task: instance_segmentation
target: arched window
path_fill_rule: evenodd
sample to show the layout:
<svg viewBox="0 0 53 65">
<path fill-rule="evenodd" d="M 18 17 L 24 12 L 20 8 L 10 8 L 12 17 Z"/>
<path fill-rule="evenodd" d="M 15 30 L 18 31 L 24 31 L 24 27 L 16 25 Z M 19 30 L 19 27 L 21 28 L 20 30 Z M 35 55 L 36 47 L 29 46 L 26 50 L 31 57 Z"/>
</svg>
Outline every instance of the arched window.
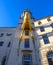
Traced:
<svg viewBox="0 0 53 65">
<path fill-rule="evenodd" d="M 49 65 L 53 65 L 53 52 L 49 52 L 47 55 L 47 57 Z"/>
</svg>

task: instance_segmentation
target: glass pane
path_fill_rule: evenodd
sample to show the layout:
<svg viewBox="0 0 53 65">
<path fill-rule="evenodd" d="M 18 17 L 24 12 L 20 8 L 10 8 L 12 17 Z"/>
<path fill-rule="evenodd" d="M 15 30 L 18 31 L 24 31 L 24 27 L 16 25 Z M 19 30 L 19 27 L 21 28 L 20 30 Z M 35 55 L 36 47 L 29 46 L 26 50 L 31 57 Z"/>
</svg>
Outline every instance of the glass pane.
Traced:
<svg viewBox="0 0 53 65">
<path fill-rule="evenodd" d="M 47 56 L 49 65 L 53 65 L 53 52 L 49 52 Z"/>
<path fill-rule="evenodd" d="M 25 39 L 25 48 L 29 48 L 29 39 Z"/>
<path fill-rule="evenodd" d="M 6 57 L 7 56 L 4 56 L 2 61 L 1 65 L 5 65 Z"/>
<path fill-rule="evenodd" d="M 48 39 L 47 35 L 44 35 L 42 36 L 45 44 L 48 44 L 49 43 L 49 39 Z"/>
<path fill-rule="evenodd" d="M 30 60 L 30 56 L 24 56 L 24 60 Z"/>
<path fill-rule="evenodd" d="M 5 42 L 1 41 L 0 44 L 0 46 L 3 46 L 3 43 Z"/>
<path fill-rule="evenodd" d="M 11 42 L 9 42 L 8 45 L 9 48 L 11 43 Z"/>
<path fill-rule="evenodd" d="M 41 32 L 45 31 L 43 26 L 40 27 Z"/>
<path fill-rule="evenodd" d="M 31 63 L 31 56 L 24 56 L 24 65 L 30 65 Z"/>
</svg>

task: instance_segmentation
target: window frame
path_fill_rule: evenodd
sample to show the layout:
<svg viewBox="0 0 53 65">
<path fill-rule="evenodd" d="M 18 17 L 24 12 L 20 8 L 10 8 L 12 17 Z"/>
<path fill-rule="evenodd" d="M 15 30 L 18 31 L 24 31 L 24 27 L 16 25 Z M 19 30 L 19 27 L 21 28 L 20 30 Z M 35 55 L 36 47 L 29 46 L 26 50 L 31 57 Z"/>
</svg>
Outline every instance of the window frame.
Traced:
<svg viewBox="0 0 53 65">
<path fill-rule="evenodd" d="M 30 40 L 29 39 L 25 39 L 24 47 L 27 48 L 31 47 L 30 46 L 29 44 Z"/>
<path fill-rule="evenodd" d="M 41 22 L 41 21 L 39 21 L 38 23 L 40 26 Z"/>
<path fill-rule="evenodd" d="M 5 65 L 7 57 L 5 55 L 2 60 L 2 61 L 1 65 Z"/>
<path fill-rule="evenodd" d="M 40 29 L 41 32 L 44 32 L 45 31 L 44 26 L 41 26 Z"/>
<path fill-rule="evenodd" d="M 24 65 L 24 56 L 30 56 L 30 62 L 29 60 L 30 64 L 31 65 L 32 65 L 32 55 L 30 54 L 23 54 L 22 59 L 22 65 Z"/>
<path fill-rule="evenodd" d="M 0 41 L 0 46 L 3 46 L 4 42 L 2 41 Z"/>
<path fill-rule="evenodd" d="M 11 36 L 13 34 L 11 33 L 6 33 L 6 36 Z"/>
<path fill-rule="evenodd" d="M 2 37 L 4 34 L 5 33 L 0 33 L 0 37 Z"/>
<path fill-rule="evenodd" d="M 9 42 L 7 47 L 10 47 L 11 43 L 12 42 Z"/>
<path fill-rule="evenodd" d="M 44 39 L 44 44 L 49 44 L 50 42 L 48 37 L 45 33 L 45 35 L 42 35 L 43 41 Z"/>
<path fill-rule="evenodd" d="M 53 51 L 51 51 L 47 53 L 47 57 L 49 65 L 53 65 Z"/>
</svg>

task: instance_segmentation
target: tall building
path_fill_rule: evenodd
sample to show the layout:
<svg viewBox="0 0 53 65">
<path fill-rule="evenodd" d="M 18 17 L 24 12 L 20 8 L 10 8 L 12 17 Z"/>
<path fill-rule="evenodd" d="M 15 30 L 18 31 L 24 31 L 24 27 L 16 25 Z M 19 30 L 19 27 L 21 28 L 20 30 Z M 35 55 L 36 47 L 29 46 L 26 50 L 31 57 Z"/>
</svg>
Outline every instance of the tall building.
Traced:
<svg viewBox="0 0 53 65">
<path fill-rule="evenodd" d="M 30 11 L 29 10 L 25 10 L 22 14 L 20 18 L 19 17 L 18 26 L 14 28 L 12 27 L 0 27 L 0 65 L 53 65 L 53 16 L 50 16 L 37 20 L 34 19 Z"/>
</svg>

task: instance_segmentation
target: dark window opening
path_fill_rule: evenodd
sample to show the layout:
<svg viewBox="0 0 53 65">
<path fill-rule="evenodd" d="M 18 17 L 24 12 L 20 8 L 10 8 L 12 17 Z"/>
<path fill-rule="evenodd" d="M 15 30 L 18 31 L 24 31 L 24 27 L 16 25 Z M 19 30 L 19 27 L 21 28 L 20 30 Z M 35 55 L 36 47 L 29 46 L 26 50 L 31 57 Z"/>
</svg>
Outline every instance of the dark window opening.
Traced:
<svg viewBox="0 0 53 65">
<path fill-rule="evenodd" d="M 48 36 L 46 35 L 42 35 L 45 45 L 46 44 L 50 43 L 49 42 Z"/>
<path fill-rule="evenodd" d="M 25 35 L 29 35 L 29 30 L 25 30 Z"/>
<path fill-rule="evenodd" d="M 47 20 L 48 22 L 52 20 L 49 18 L 51 17 L 47 18 Z"/>
<path fill-rule="evenodd" d="M 5 34 L 8 36 L 9 36 L 13 35 L 10 33 Z"/>
<path fill-rule="evenodd" d="M 11 43 L 11 42 L 9 42 L 8 45 L 9 48 Z"/>
<path fill-rule="evenodd" d="M 4 56 L 2 62 L 2 64 L 0 65 L 5 65 L 6 57 L 7 56 Z"/>
<path fill-rule="evenodd" d="M 52 27 L 53 29 L 53 23 L 49 25 Z"/>
<path fill-rule="evenodd" d="M 43 26 L 40 27 L 41 32 L 45 31 Z"/>
<path fill-rule="evenodd" d="M 40 25 L 41 23 L 39 20 L 38 24 Z"/>
<path fill-rule="evenodd" d="M 53 52 L 49 52 L 47 55 L 49 65 L 53 65 Z"/>
<path fill-rule="evenodd" d="M 29 39 L 25 39 L 25 48 L 29 48 Z"/>
<path fill-rule="evenodd" d="M 25 55 L 24 58 L 24 65 L 31 65 L 31 56 L 29 55 Z"/>
<path fill-rule="evenodd" d="M 5 34 L 2 33 L 0 33 L 0 37 L 1 37 Z"/>
<path fill-rule="evenodd" d="M 0 46 L 3 46 L 3 43 L 5 42 L 1 41 L 0 44 Z"/>
</svg>

